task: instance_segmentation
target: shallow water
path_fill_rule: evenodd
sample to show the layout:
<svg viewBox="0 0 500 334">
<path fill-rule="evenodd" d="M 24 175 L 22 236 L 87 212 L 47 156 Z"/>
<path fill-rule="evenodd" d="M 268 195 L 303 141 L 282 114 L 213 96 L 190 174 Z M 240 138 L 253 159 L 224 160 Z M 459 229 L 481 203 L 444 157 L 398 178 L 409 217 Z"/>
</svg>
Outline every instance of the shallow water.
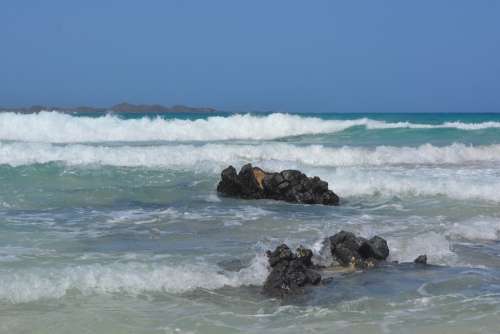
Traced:
<svg viewBox="0 0 500 334">
<path fill-rule="evenodd" d="M 45 112 L 32 115 L 0 114 L 0 332 L 11 333 L 235 333 L 301 333 L 305 332 L 380 333 L 498 333 L 500 306 L 500 115 L 493 114 L 287 115 L 241 115 L 223 114 L 208 118 L 204 115 L 94 115 L 90 117 Z M 268 272 L 264 251 L 284 242 L 294 247 L 301 244 L 313 248 L 319 262 L 322 239 L 344 228 L 368 237 L 377 234 L 388 240 L 392 261 L 411 262 L 417 255 L 426 253 L 432 266 L 424 267 L 409 264 L 381 267 L 370 271 L 336 275 L 330 283 L 282 301 L 264 297 L 259 290 Z M 270 170 L 296 168 L 325 179 L 342 199 L 340 207 L 330 207 L 220 198 L 215 191 L 221 169 L 232 163 L 237 169 L 248 161 Z"/>
</svg>

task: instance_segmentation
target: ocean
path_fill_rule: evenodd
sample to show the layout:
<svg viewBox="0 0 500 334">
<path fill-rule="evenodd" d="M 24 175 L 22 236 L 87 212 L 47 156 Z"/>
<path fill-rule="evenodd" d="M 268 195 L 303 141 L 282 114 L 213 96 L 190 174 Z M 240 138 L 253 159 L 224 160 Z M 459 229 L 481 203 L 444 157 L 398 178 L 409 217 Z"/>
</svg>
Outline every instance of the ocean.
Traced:
<svg viewBox="0 0 500 334">
<path fill-rule="evenodd" d="M 500 114 L 293 114 L 275 113 L 165 114 L 70 114 L 42 112 L 34 114 L 0 113 L 0 333 L 441 333 L 499 333 L 500 311 Z M 269 271 L 265 251 L 285 242 L 292 247 L 303 245 L 312 249 L 320 261 L 323 239 L 345 229 L 368 238 L 376 234 L 388 240 L 391 260 L 402 264 L 338 275 L 332 282 L 280 300 L 264 296 L 260 290 Z M 222 170 L 230 164 L 238 169 L 249 162 L 271 172 L 296 168 L 311 176 L 320 176 L 341 199 L 340 206 L 301 205 L 269 200 L 244 200 L 220 197 L 215 190 Z M 410 263 L 420 254 L 427 254 L 430 266 L 415 266 Z"/>
</svg>

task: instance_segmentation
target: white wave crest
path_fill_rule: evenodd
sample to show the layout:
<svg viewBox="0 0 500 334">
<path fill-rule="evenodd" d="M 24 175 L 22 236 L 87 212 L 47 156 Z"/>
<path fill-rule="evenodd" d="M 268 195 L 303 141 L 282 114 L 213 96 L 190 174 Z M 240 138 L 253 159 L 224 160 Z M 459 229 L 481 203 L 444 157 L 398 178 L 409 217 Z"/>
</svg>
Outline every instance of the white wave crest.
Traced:
<svg viewBox="0 0 500 334">
<path fill-rule="evenodd" d="M 487 240 L 492 241 L 499 240 L 500 236 L 500 220 L 493 218 L 481 218 L 478 219 L 470 220 L 462 222 L 458 222 L 453 224 L 449 234 L 451 237 L 460 239 L 462 238 L 472 240 Z"/>
<path fill-rule="evenodd" d="M 494 175 L 495 171 L 490 171 L 483 169 L 450 169 L 446 168 L 394 169 L 371 170 L 351 168 L 349 169 L 338 169 L 333 172 L 319 172 L 315 174 L 329 182 L 330 187 L 342 197 L 357 196 L 374 196 L 378 195 L 385 196 L 444 196 L 455 199 L 464 200 L 479 200 L 500 202 L 500 194 L 497 190 L 500 186 L 500 179 Z"/>
<path fill-rule="evenodd" d="M 360 148 L 326 148 L 321 146 L 299 147 L 287 144 L 253 145 L 234 145 L 206 144 L 201 146 L 185 145 L 139 147 L 135 146 L 123 146 L 59 145 L 39 143 L 8 143 L 0 145 L 0 164 L 19 165 L 57 161 L 72 165 L 98 164 L 116 166 L 139 166 L 198 171 L 217 174 L 230 163 L 239 168 L 243 163 L 252 162 L 267 170 L 299 169 L 308 175 L 321 177 L 329 182 L 331 188 L 342 197 L 383 195 L 384 196 L 445 196 L 456 199 L 474 199 L 500 202 L 500 179 L 498 173 L 499 145 L 472 147 L 459 144 L 443 147 L 425 145 L 415 148 L 381 147 L 371 150 Z M 494 162 L 494 165 L 476 164 L 466 166 L 470 162 Z"/>
<path fill-rule="evenodd" d="M 78 117 L 56 112 L 42 112 L 32 114 L 0 113 L 0 140 L 7 140 L 64 143 L 100 142 L 119 141 L 123 142 L 140 141 L 204 141 L 241 139 L 246 140 L 261 140 L 281 138 L 300 135 L 332 133 L 344 130 L 354 126 L 364 126 L 368 129 L 411 128 L 429 129 L 434 128 L 454 128 L 464 130 L 474 130 L 490 128 L 500 128 L 500 122 L 493 121 L 477 123 L 448 122 L 441 124 L 418 124 L 406 122 L 391 123 L 363 118 L 348 120 L 326 120 L 319 118 L 277 113 L 259 116 L 247 114 L 230 115 L 226 117 L 216 116 L 194 120 L 151 118 L 129 119 L 125 120 L 112 115 L 97 117 Z"/>
<path fill-rule="evenodd" d="M 267 259 L 263 256 L 256 256 L 249 267 L 236 272 L 221 272 L 219 267 L 206 265 L 193 265 L 175 266 L 134 263 L 97 264 L 76 266 L 48 270 L 40 268 L 18 271 L 9 271 L 0 274 L 0 300 L 5 300 L 11 303 L 21 303 L 35 301 L 42 299 L 65 297 L 69 291 L 77 291 L 83 295 L 122 293 L 130 295 L 135 295 L 146 292 L 151 293 L 161 292 L 172 293 L 180 293 L 200 288 L 211 290 L 221 288 L 225 286 L 235 287 L 249 285 L 261 285 L 267 274 Z"/>
<path fill-rule="evenodd" d="M 493 121 L 489 121 L 478 123 L 465 123 L 457 121 L 453 122 L 445 122 L 441 124 L 422 124 L 407 122 L 400 122 L 390 123 L 378 121 L 371 121 L 366 124 L 367 129 L 389 129 L 398 128 L 421 129 L 441 129 L 446 128 L 464 130 L 479 130 L 491 128 L 500 128 L 500 122 Z"/>
<path fill-rule="evenodd" d="M 335 132 L 352 126 L 366 124 L 366 119 L 347 121 L 325 121 L 318 118 L 276 113 L 265 116 L 256 116 L 248 114 L 223 117 L 217 116 L 194 120 L 151 118 L 145 117 L 138 119 L 124 119 L 111 115 L 94 118 L 88 117 L 78 117 L 55 112 L 42 112 L 34 114 L 16 114 L 6 113 L 0 114 L 0 140 L 9 140 L 66 143 L 83 142 L 134 141 L 200 141 L 242 139 L 271 139 L 298 135 Z"/>
<path fill-rule="evenodd" d="M 256 164 L 266 161 L 276 161 L 323 167 L 356 166 L 372 165 L 379 166 L 403 164 L 427 164 L 431 165 L 454 164 L 463 164 L 477 162 L 500 162 L 500 145 L 472 146 L 457 144 L 441 147 L 425 144 L 418 147 L 403 147 L 381 146 L 371 149 L 356 147 L 331 148 L 320 145 L 299 146 L 290 144 L 274 143 L 254 145 L 206 144 L 201 146 L 189 145 L 166 145 L 142 147 L 138 146 L 97 146 L 77 144 L 65 145 L 58 145 L 43 143 L 28 143 L 22 142 L 0 143 L 0 163 L 15 166 L 39 163 L 60 162 L 70 165 L 96 164 L 113 166 L 136 167 L 199 168 L 207 165 L 217 168 L 230 164 L 237 165 L 249 162 Z"/>
</svg>

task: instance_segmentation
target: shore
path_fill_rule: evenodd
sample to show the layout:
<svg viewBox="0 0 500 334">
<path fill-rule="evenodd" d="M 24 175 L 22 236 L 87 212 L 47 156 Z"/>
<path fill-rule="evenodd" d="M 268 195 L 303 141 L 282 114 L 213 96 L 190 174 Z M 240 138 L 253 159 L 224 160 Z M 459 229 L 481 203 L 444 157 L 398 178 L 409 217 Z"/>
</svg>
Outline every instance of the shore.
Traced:
<svg viewBox="0 0 500 334">
<path fill-rule="evenodd" d="M 192 107 L 183 105 L 165 106 L 158 104 L 133 104 L 124 102 L 108 107 L 95 107 L 89 106 L 67 107 L 36 105 L 28 107 L 22 107 L 12 108 L 0 107 L 0 112 L 32 113 L 36 113 L 42 111 L 54 111 L 64 113 L 90 113 L 103 112 L 126 113 L 210 113 L 219 112 L 215 108 L 207 107 Z"/>
</svg>

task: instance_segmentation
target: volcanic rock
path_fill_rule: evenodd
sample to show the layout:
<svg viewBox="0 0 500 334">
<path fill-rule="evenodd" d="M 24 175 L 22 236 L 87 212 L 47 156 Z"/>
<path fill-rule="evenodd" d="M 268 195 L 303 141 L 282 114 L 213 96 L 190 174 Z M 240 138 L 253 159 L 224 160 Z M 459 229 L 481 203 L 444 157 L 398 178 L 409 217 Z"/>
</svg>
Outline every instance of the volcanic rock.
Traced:
<svg viewBox="0 0 500 334">
<path fill-rule="evenodd" d="M 425 264 L 423 265 L 427 264 L 427 255 L 423 254 L 425 255 L 419 255 L 414 261 L 415 264 Z"/>
<path fill-rule="evenodd" d="M 318 285 L 321 281 L 321 275 L 315 269 L 311 259 L 313 254 L 311 250 L 300 247 L 297 249 L 297 253 L 293 253 L 286 244 L 282 244 L 273 251 L 267 251 L 268 260 L 271 270 L 263 286 L 263 292 L 268 295 L 281 297 L 289 293 L 299 293 L 303 291 L 303 288 L 309 285 Z"/>
<path fill-rule="evenodd" d="M 374 236 L 370 240 L 357 236 L 352 232 L 341 231 L 327 239 L 330 244 L 331 255 L 336 259 L 339 264 L 346 267 L 349 266 L 353 266 L 361 268 L 371 267 L 379 261 L 385 260 L 389 255 L 389 249 L 386 240 L 378 236 Z"/>
<path fill-rule="evenodd" d="M 221 180 L 217 187 L 217 191 L 223 195 L 232 197 L 236 197 L 246 199 L 268 199 L 281 200 L 296 203 L 313 204 L 338 205 L 339 201 L 339 197 L 332 191 L 328 189 L 328 183 L 322 180 L 318 177 L 309 177 L 297 170 L 285 170 L 279 173 L 273 173 L 267 172 L 258 167 L 254 167 L 250 164 L 245 164 L 237 174 L 235 167 L 230 166 L 223 170 L 221 174 Z"/>
</svg>

